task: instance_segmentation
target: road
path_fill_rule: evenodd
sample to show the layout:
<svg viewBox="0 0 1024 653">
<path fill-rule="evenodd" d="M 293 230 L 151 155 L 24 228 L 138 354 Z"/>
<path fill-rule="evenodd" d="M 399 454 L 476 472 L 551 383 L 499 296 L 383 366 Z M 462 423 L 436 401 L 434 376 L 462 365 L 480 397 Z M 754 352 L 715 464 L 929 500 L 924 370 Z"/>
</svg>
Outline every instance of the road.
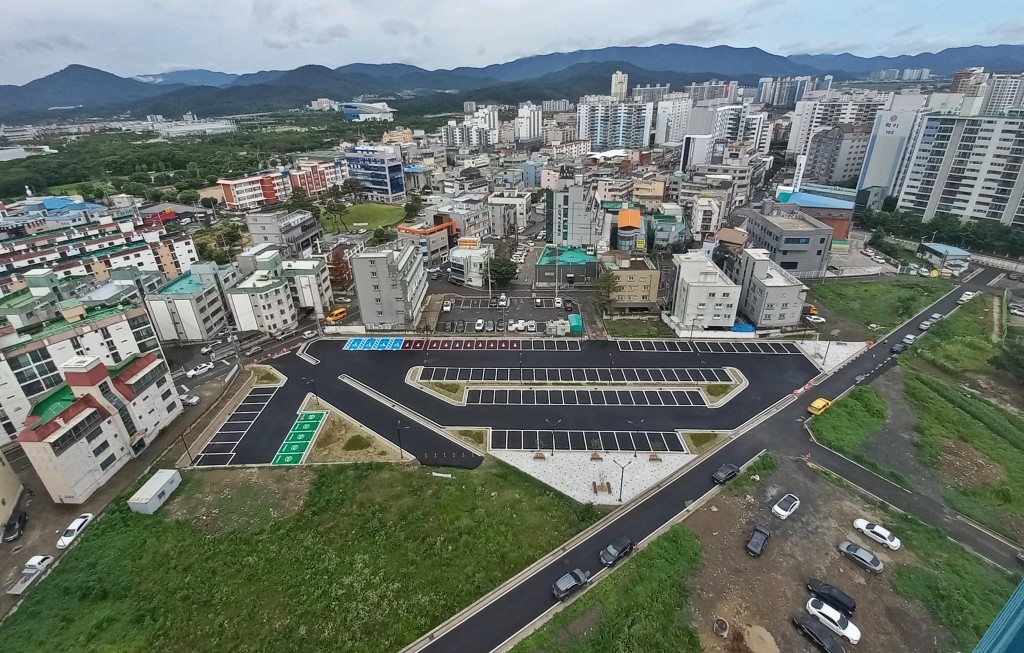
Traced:
<svg viewBox="0 0 1024 653">
<path fill-rule="evenodd" d="M 940 529 L 987 558 L 1009 569 L 1014 568 L 1017 550 L 998 539 L 967 525 L 936 501 L 904 490 L 824 448 L 813 445 L 803 425 L 808 404 L 817 396 L 836 397 L 858 383 L 857 377 L 864 375 L 863 383 L 895 364 L 895 359 L 888 359 L 890 343 L 880 342 L 751 431 L 733 441 L 666 486 L 615 515 L 588 538 L 565 551 L 563 555 L 524 579 L 491 603 L 469 615 L 450 630 L 417 650 L 435 652 L 489 652 L 500 646 L 552 607 L 551 583 L 564 572 L 578 567 L 597 575 L 603 573 L 597 557 L 599 551 L 618 535 L 626 535 L 635 541 L 644 540 L 679 514 L 687 500 L 699 498 L 712 488 L 711 473 L 725 462 L 739 464 L 749 460 L 764 448 L 792 456 L 809 454 L 813 460 L 899 508 Z M 950 313 L 963 289 L 981 289 L 999 273 L 986 268 L 981 274 L 924 310 L 890 335 L 888 340 L 895 343 L 908 333 L 919 334 L 918 323 L 934 312 Z"/>
</svg>

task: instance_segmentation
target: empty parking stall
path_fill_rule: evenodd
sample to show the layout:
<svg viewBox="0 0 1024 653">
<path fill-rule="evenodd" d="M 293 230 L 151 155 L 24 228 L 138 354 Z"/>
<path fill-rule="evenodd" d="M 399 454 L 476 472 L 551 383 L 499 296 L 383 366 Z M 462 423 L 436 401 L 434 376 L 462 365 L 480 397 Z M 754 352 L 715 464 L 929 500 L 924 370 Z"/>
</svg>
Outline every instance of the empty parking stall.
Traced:
<svg viewBox="0 0 1024 653">
<path fill-rule="evenodd" d="M 686 383 L 731 383 L 735 380 L 725 368 L 513 368 L 496 368 L 426 367 L 421 370 L 420 381 L 448 381 L 530 383 L 651 383 L 657 384 Z"/>
<path fill-rule="evenodd" d="M 618 340 L 617 344 L 620 351 L 650 352 L 691 352 L 696 351 L 702 353 L 744 353 L 779 354 L 801 354 L 800 350 L 794 343 L 786 342 L 771 342 L 699 341 L 645 340 Z"/>
<path fill-rule="evenodd" d="M 496 450 L 597 451 L 658 452 L 690 453 L 684 442 L 676 431 L 616 431 L 530 430 L 492 430 L 490 437 L 490 449 Z"/>
<path fill-rule="evenodd" d="M 467 391 L 467 404 L 482 405 L 510 405 L 603 406 L 667 406 L 671 407 L 706 406 L 703 395 L 697 390 L 640 390 L 618 389 L 597 390 L 557 389 L 492 389 L 474 388 Z"/>
<path fill-rule="evenodd" d="M 238 444 L 248 432 L 253 424 L 277 392 L 278 387 L 263 387 L 257 386 L 252 389 L 226 420 L 203 449 L 196 457 L 194 462 L 195 466 L 217 466 L 230 464 Z"/>
</svg>

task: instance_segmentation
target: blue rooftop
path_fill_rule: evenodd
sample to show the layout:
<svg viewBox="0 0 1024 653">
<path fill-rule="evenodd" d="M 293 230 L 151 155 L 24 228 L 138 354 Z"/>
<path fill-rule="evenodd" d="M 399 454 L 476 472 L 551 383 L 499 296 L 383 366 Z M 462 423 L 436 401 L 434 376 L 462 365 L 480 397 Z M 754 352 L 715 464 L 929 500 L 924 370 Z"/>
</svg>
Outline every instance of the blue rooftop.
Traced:
<svg viewBox="0 0 1024 653">
<path fill-rule="evenodd" d="M 424 166 L 410 165 L 406 165 L 408 166 L 404 166 L 404 172 L 411 173 L 424 173 L 428 171 L 428 168 Z"/>
<path fill-rule="evenodd" d="M 189 294 L 201 289 L 203 284 L 190 273 L 184 273 L 158 289 L 157 293 L 162 295 L 173 294 Z"/>
<path fill-rule="evenodd" d="M 778 194 L 777 199 L 782 202 L 790 204 L 796 204 L 804 207 L 813 208 L 854 209 L 854 202 L 803 192 L 793 192 L 791 193 L 783 192 Z"/>
<path fill-rule="evenodd" d="M 938 243 L 921 243 L 925 246 L 939 254 L 946 256 L 970 256 L 971 252 L 955 246 Z"/>
</svg>

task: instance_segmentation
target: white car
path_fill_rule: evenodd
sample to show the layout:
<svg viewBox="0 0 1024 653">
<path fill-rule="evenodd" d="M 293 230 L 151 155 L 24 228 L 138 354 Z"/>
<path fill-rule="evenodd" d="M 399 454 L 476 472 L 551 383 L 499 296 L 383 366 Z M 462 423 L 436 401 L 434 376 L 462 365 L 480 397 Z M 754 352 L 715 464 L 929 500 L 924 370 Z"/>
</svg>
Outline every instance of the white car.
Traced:
<svg viewBox="0 0 1024 653">
<path fill-rule="evenodd" d="M 499 296 L 498 303 L 498 307 L 503 308 L 508 306 L 508 297 L 503 293 Z"/>
<path fill-rule="evenodd" d="M 450 300 L 444 300 L 442 306 L 442 312 L 446 313 L 451 312 L 454 303 Z"/>
<path fill-rule="evenodd" d="M 861 635 L 859 628 L 832 606 L 817 598 L 810 598 L 806 605 L 806 611 L 829 629 L 850 643 L 855 645 L 859 642 Z"/>
<path fill-rule="evenodd" d="M 187 406 L 195 406 L 200 402 L 200 398 L 195 395 L 191 395 L 185 394 L 180 396 L 182 403 Z"/>
<path fill-rule="evenodd" d="M 561 297 L 556 297 L 554 300 L 554 304 L 555 308 L 561 308 L 563 305 L 563 301 Z"/>
<path fill-rule="evenodd" d="M 440 266 L 436 266 L 434 267 L 430 267 L 426 268 L 426 272 L 429 273 L 436 273 L 441 271 L 441 267 Z"/>
<path fill-rule="evenodd" d="M 215 340 L 202 347 L 200 351 L 204 355 L 210 354 L 217 346 L 223 344 L 223 340 Z"/>
<path fill-rule="evenodd" d="M 800 504 L 799 498 L 793 494 L 787 494 L 779 500 L 772 509 L 772 513 L 777 517 L 784 520 L 790 516 L 796 511 Z"/>
<path fill-rule="evenodd" d="M 807 315 L 805 318 L 807 322 L 814 324 L 820 324 L 827 323 L 825 319 L 819 316 L 811 315 Z"/>
<path fill-rule="evenodd" d="M 83 513 L 70 524 L 59 539 L 57 545 L 57 549 L 65 549 L 76 539 L 91 521 L 95 516 L 91 513 Z"/>
<path fill-rule="evenodd" d="M 303 339 L 309 339 L 317 337 L 320 333 L 316 330 L 311 329 L 303 331 L 301 335 Z"/>
<path fill-rule="evenodd" d="M 911 344 L 917 339 L 917 336 L 913 334 L 907 334 L 902 340 L 904 344 L 910 345 Z"/>
<path fill-rule="evenodd" d="M 961 304 L 965 303 L 973 298 L 977 294 L 972 291 L 965 291 L 961 296 L 956 303 Z"/>
<path fill-rule="evenodd" d="M 853 524 L 855 529 L 863 534 L 870 539 L 875 541 L 892 550 L 898 550 L 901 546 L 901 541 L 885 528 L 879 524 L 871 522 L 865 519 L 856 519 Z"/>
<path fill-rule="evenodd" d="M 870 259 L 874 262 L 880 264 L 885 264 L 886 260 L 880 256 L 874 256 Z"/>
<path fill-rule="evenodd" d="M 534 320 L 526 321 L 526 331 L 532 333 L 537 331 L 537 325 Z"/>
<path fill-rule="evenodd" d="M 194 378 L 211 370 L 215 367 L 214 363 L 210 362 L 204 362 L 187 371 L 186 374 L 187 378 Z"/>
<path fill-rule="evenodd" d="M 474 326 L 476 332 L 480 332 L 484 331 L 485 325 L 485 321 L 482 319 L 478 319 L 475 324 L 475 328 Z"/>
<path fill-rule="evenodd" d="M 516 322 L 516 326 L 515 330 L 519 332 L 526 332 L 527 324 L 525 320 L 520 319 Z"/>
</svg>

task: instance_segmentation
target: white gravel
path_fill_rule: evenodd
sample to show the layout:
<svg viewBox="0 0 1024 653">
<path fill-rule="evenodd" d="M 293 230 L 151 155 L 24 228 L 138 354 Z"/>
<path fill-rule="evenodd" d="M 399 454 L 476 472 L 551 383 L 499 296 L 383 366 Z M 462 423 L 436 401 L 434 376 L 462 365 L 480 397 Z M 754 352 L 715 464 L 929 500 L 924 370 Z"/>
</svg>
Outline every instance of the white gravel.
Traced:
<svg viewBox="0 0 1024 653">
<path fill-rule="evenodd" d="M 799 341 L 795 343 L 822 371 L 831 371 L 841 366 L 868 348 L 864 341 L 847 342 L 841 341 Z"/>
</svg>

